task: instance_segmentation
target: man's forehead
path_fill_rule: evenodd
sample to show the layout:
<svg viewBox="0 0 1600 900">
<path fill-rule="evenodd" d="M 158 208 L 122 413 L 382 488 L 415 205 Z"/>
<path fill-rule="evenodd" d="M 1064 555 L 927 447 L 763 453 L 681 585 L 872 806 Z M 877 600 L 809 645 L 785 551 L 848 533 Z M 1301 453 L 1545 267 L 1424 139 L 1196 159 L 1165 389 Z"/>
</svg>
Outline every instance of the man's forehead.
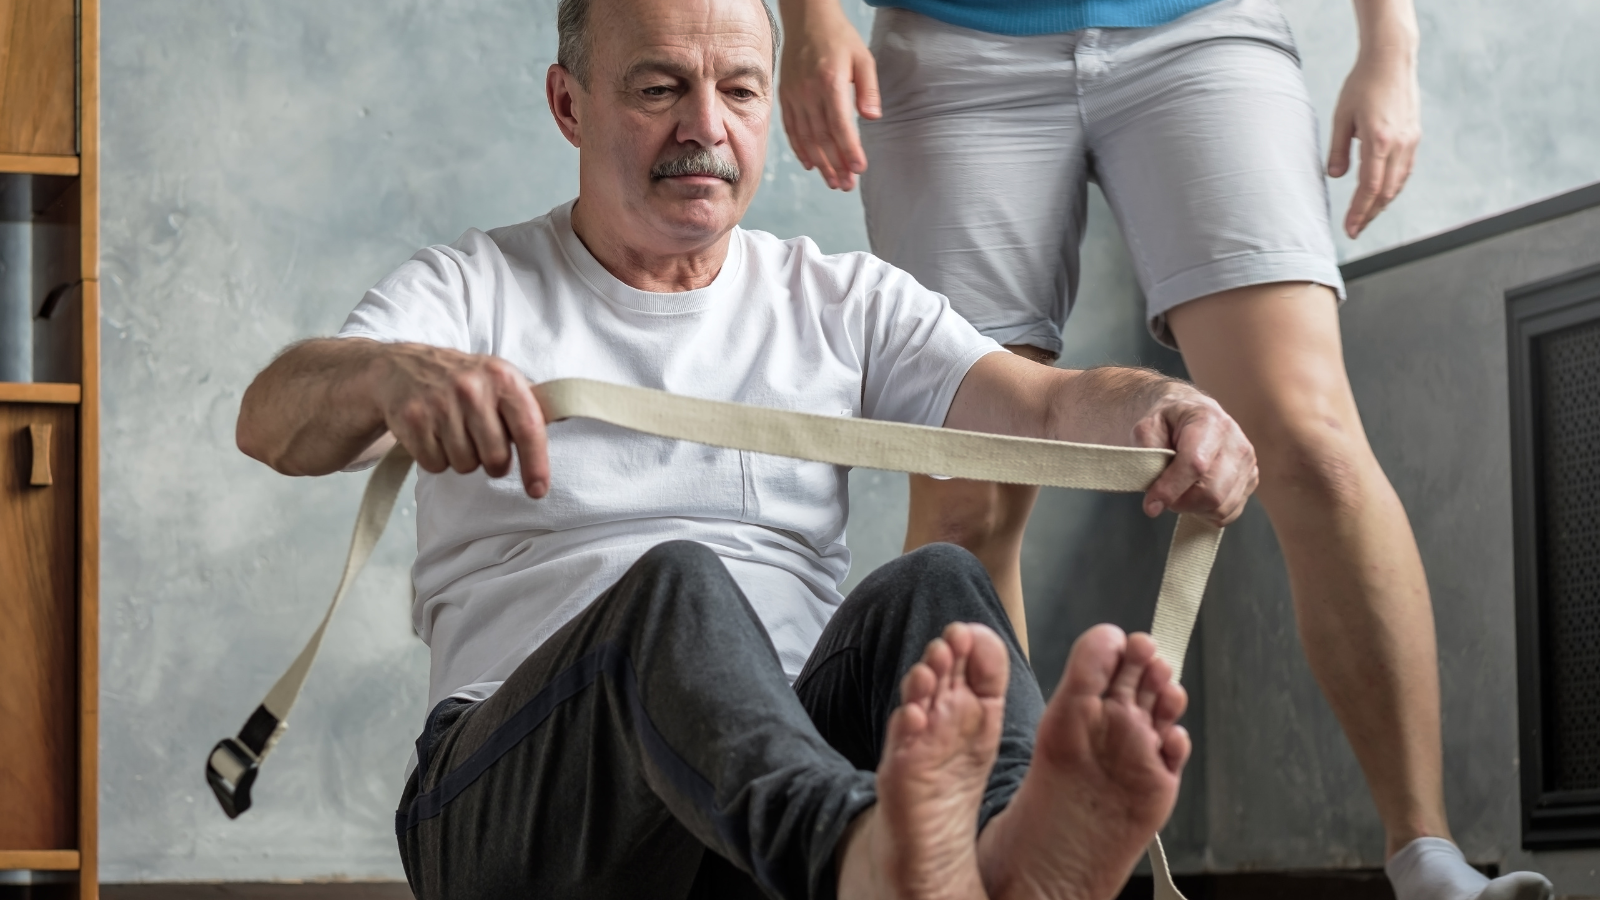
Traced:
<svg viewBox="0 0 1600 900">
<path fill-rule="evenodd" d="M 597 25 L 596 44 L 611 46 L 601 54 L 611 56 L 610 64 L 627 73 L 642 69 L 652 69 L 713 66 L 719 70 L 757 68 L 770 77 L 773 42 L 769 21 L 760 0 L 597 0 L 592 21 Z"/>
</svg>

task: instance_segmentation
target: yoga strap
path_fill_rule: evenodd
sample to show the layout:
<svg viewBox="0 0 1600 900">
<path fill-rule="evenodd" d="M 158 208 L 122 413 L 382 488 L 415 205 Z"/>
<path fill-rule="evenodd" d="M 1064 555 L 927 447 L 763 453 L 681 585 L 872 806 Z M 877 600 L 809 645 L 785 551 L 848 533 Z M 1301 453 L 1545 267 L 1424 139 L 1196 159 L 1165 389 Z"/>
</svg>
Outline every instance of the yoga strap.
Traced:
<svg viewBox="0 0 1600 900">
<path fill-rule="evenodd" d="M 660 391 L 581 379 L 561 379 L 534 386 L 546 421 L 586 417 L 647 434 L 727 448 L 854 467 L 941 475 L 987 481 L 1107 491 L 1143 492 L 1160 475 L 1173 455 L 1170 450 L 1115 447 L 1013 437 L 837 416 L 818 415 L 686 397 Z M 259 767 L 283 731 L 334 612 L 376 545 L 413 460 L 398 443 L 384 456 L 367 484 L 342 578 L 325 615 L 302 651 L 235 737 L 218 743 L 208 760 L 207 777 L 225 811 L 233 818 L 250 806 L 249 791 Z M 1222 530 L 1190 515 L 1180 515 L 1174 534 L 1151 628 L 1160 655 L 1172 666 L 1174 682 L 1181 679 L 1184 656 Z M 1158 836 L 1149 849 L 1158 900 L 1182 900 L 1173 886 Z"/>
</svg>

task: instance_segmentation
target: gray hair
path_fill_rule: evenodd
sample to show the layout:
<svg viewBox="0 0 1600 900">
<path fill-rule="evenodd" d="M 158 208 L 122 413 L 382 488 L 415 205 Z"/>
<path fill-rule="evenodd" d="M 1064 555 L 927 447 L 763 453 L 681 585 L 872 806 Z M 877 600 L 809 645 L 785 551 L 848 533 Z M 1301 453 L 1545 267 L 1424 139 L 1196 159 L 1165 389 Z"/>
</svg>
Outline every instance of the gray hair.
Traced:
<svg viewBox="0 0 1600 900">
<path fill-rule="evenodd" d="M 560 0 L 557 13 L 558 39 L 557 62 L 571 73 L 581 86 L 588 87 L 591 41 L 588 28 L 590 16 L 591 0 Z M 781 32 L 778 20 L 765 0 L 756 0 L 761 6 L 768 20 L 771 35 L 773 68 L 776 72 L 781 43 Z"/>
</svg>

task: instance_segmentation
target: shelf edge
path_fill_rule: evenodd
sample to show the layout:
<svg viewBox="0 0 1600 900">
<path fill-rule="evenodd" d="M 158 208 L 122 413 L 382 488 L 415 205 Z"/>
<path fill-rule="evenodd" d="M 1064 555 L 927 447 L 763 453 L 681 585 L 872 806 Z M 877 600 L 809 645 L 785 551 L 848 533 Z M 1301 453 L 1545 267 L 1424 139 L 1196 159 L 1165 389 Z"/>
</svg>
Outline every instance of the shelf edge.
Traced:
<svg viewBox="0 0 1600 900">
<path fill-rule="evenodd" d="M 82 389 L 79 384 L 59 383 L 32 383 L 0 382 L 0 402 L 44 403 L 67 404 L 77 405 L 81 403 Z"/>
<path fill-rule="evenodd" d="M 0 154 L 0 172 L 13 173 L 75 176 L 80 174 L 80 161 L 78 156 L 38 155 L 30 154 Z"/>
<path fill-rule="evenodd" d="M 0 850 L 0 870 L 13 870 L 20 869 L 40 871 L 77 871 L 80 867 L 80 852 L 75 850 Z"/>
</svg>

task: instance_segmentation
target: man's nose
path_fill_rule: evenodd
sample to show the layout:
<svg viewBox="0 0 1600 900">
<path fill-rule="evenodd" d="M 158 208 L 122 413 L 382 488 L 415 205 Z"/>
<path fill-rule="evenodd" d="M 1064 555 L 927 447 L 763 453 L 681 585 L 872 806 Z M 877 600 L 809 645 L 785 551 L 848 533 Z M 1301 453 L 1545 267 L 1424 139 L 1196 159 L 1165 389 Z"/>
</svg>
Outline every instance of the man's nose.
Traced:
<svg viewBox="0 0 1600 900">
<path fill-rule="evenodd" d="M 713 86 L 693 89 L 679 104 L 680 114 L 677 137 L 680 142 L 692 142 L 708 148 L 727 141 L 727 131 L 724 116 L 725 111 L 720 92 Z"/>
</svg>

